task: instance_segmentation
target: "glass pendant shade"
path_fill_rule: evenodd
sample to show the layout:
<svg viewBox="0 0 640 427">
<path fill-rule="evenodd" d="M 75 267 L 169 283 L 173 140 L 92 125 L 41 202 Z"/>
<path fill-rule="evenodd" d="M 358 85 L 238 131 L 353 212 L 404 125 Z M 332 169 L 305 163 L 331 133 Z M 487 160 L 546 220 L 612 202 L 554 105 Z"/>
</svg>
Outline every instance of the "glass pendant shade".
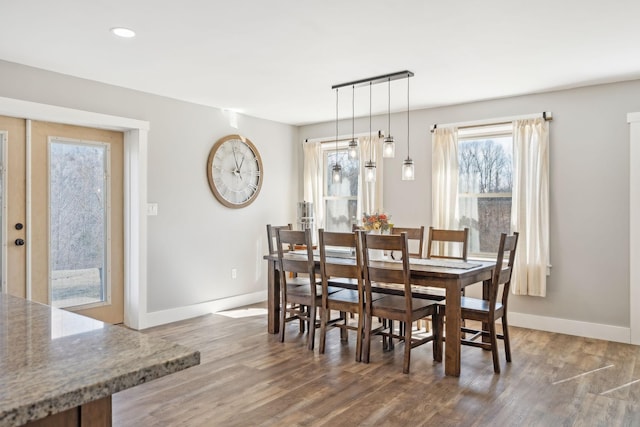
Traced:
<svg viewBox="0 0 640 427">
<path fill-rule="evenodd" d="M 414 180 L 415 176 L 415 174 L 414 163 L 412 159 L 408 158 L 403 162 L 402 171 L 402 180 Z"/>
<path fill-rule="evenodd" d="M 342 182 L 341 181 L 342 175 L 342 169 L 340 165 L 338 164 L 337 164 L 333 166 L 332 172 L 333 182 L 338 183 Z"/>
<path fill-rule="evenodd" d="M 365 181 L 368 182 L 375 182 L 376 180 L 376 167 L 375 162 L 371 161 L 367 161 L 365 165 Z"/>
<path fill-rule="evenodd" d="M 383 147 L 382 149 L 384 158 L 394 158 L 395 156 L 395 142 L 393 136 L 389 136 L 384 139 L 383 143 Z"/>
<path fill-rule="evenodd" d="M 354 159 L 358 157 L 358 141 L 354 139 L 353 139 L 349 142 L 348 149 L 348 154 L 350 158 Z"/>
</svg>

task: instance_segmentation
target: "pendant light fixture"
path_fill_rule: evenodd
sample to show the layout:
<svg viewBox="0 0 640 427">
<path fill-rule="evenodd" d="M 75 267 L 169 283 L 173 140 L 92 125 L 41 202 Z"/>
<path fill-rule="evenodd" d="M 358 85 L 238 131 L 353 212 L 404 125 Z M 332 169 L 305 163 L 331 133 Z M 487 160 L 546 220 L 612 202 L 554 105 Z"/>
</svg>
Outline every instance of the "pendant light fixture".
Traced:
<svg viewBox="0 0 640 427">
<path fill-rule="evenodd" d="M 340 183 L 342 176 L 342 168 L 339 163 L 338 156 L 338 134 L 339 136 L 338 129 L 338 99 L 339 93 L 336 87 L 336 128 L 335 149 L 336 147 L 335 154 L 335 163 L 332 170 L 332 175 L 334 183 Z"/>
<path fill-rule="evenodd" d="M 355 116 L 355 85 L 352 85 L 352 138 L 348 146 L 348 153 L 350 158 L 354 159 L 358 157 L 358 142 L 355 138 L 354 128 Z"/>
<path fill-rule="evenodd" d="M 402 168 L 402 180 L 414 180 L 415 176 L 414 162 L 410 157 L 409 147 L 410 143 L 410 137 L 409 130 L 410 132 L 409 113 L 409 78 L 412 75 L 408 73 L 407 76 L 407 158 L 404 160 Z"/>
<path fill-rule="evenodd" d="M 355 88 L 369 84 L 369 160 L 364 163 L 364 177 L 366 182 L 375 182 L 377 173 L 376 164 L 374 160 L 374 145 L 372 130 L 372 84 L 388 83 L 388 133 L 387 137 L 383 139 L 383 143 L 381 147 L 383 157 L 395 157 L 395 142 L 390 131 L 390 81 L 407 78 L 407 158 L 403 163 L 402 170 L 403 180 L 414 180 L 414 166 L 409 154 L 409 78 L 414 76 L 413 72 L 406 70 L 393 73 L 381 75 L 333 85 L 331 89 L 336 89 L 349 86 L 352 86 L 352 138 L 348 145 L 348 153 L 351 158 L 357 158 L 360 154 L 360 150 L 354 133 L 355 123 Z M 336 178 L 336 171 L 342 170 L 337 158 L 338 148 L 337 142 L 338 134 L 338 94 L 336 90 L 336 162 L 333 168 L 333 177 Z M 382 132 L 378 131 L 379 136 Z"/>
<path fill-rule="evenodd" d="M 369 84 L 370 92 L 369 102 L 370 100 L 369 125 L 369 138 L 370 152 L 369 161 L 366 162 L 365 167 L 365 182 L 376 182 L 376 163 L 372 160 L 373 156 L 373 147 L 374 143 L 372 139 L 372 126 L 371 128 L 372 120 L 372 83 L 370 80 Z"/>
<path fill-rule="evenodd" d="M 387 136 L 383 139 L 383 147 L 382 149 L 384 158 L 395 158 L 395 142 L 393 137 L 390 131 L 390 83 L 391 79 L 389 76 L 388 81 L 388 132 Z"/>
</svg>

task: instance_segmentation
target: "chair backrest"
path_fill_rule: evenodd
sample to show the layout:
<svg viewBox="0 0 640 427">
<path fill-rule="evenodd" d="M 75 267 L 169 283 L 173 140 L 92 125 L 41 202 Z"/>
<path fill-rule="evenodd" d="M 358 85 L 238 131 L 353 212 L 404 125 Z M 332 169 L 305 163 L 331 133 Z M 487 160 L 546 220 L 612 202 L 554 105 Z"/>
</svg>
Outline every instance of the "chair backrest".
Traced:
<svg viewBox="0 0 640 427">
<path fill-rule="evenodd" d="M 465 228 L 462 230 L 453 230 L 435 229 L 432 227 L 429 228 L 426 258 L 434 258 L 457 259 L 467 261 L 467 250 L 469 229 Z M 453 244 L 457 244 L 460 255 L 455 255 L 451 254 Z"/>
<path fill-rule="evenodd" d="M 496 302 L 498 301 L 498 290 L 502 284 L 502 292 L 501 301 L 505 311 L 507 310 L 507 303 L 510 292 L 510 284 L 514 265 L 519 234 L 515 232 L 510 236 L 504 233 L 501 234 L 499 246 L 496 261 L 496 268 L 494 269 L 490 291 L 490 298 L 489 303 L 491 312 L 495 311 Z M 504 262 L 506 256 L 507 261 L 506 266 Z"/>
<path fill-rule="evenodd" d="M 363 265 L 365 292 L 365 300 L 368 308 L 370 309 L 371 299 L 371 286 L 372 282 L 381 282 L 403 284 L 407 311 L 412 312 L 412 295 L 410 283 L 410 269 L 408 249 L 408 241 L 406 233 L 386 235 L 370 234 L 361 233 L 362 241 Z M 371 259 L 370 250 L 377 250 L 394 251 L 402 254 L 402 260 L 397 262 L 382 262 L 377 260 Z"/>
<path fill-rule="evenodd" d="M 415 247 L 417 246 L 417 251 L 413 252 L 408 252 L 410 257 L 422 258 L 423 254 L 424 238 L 424 226 L 414 228 L 404 227 L 398 227 L 394 225 L 391 230 L 391 234 L 400 234 L 405 232 L 409 241 L 409 245 Z"/>
<path fill-rule="evenodd" d="M 292 224 L 281 226 L 274 226 L 270 224 L 266 224 L 268 240 L 267 241 L 269 254 L 277 254 L 276 239 L 276 234 L 278 229 L 283 229 L 292 230 Z"/>
<path fill-rule="evenodd" d="M 322 280 L 323 289 L 328 288 L 328 280 L 331 278 L 344 278 L 357 279 L 358 289 L 358 293 L 362 299 L 363 294 L 362 265 L 362 257 L 359 237 L 357 232 L 350 233 L 336 232 L 327 232 L 322 229 L 318 230 L 319 236 L 320 272 Z M 332 249 L 347 250 L 355 254 L 356 261 L 354 264 L 351 259 L 339 258 L 333 258 L 326 253 L 328 248 Z M 329 295 L 326 291 L 322 295 Z"/>
</svg>

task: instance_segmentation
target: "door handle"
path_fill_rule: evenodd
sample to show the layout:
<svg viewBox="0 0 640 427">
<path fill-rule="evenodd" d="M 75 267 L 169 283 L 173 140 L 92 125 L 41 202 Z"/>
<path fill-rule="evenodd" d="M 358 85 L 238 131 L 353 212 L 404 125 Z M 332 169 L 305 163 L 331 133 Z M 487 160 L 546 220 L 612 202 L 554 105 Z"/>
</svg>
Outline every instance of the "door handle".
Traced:
<svg viewBox="0 0 640 427">
<path fill-rule="evenodd" d="M 25 242 L 24 240 L 19 238 L 15 240 L 15 245 L 18 246 L 22 246 L 26 243 Z"/>
</svg>

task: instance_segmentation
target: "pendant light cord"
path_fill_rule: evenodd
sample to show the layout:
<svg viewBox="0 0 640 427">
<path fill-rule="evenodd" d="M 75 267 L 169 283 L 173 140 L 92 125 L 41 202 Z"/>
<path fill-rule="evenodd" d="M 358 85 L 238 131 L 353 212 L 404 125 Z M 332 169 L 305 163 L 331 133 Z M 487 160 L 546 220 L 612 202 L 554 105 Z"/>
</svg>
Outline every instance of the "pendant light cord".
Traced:
<svg viewBox="0 0 640 427">
<path fill-rule="evenodd" d="M 372 160 L 372 150 L 373 146 L 372 135 L 372 117 L 371 119 L 372 111 L 372 106 L 371 108 L 372 102 L 372 83 L 371 81 L 369 82 L 370 88 L 370 105 L 369 126 L 369 134 L 370 154 L 370 163 Z"/>
<path fill-rule="evenodd" d="M 390 128 L 390 84 L 391 78 L 389 78 L 388 81 L 388 133 L 387 137 L 391 137 Z"/>
<path fill-rule="evenodd" d="M 336 163 L 334 164 L 338 165 L 338 98 L 339 90 L 340 89 L 336 88 L 336 137 L 335 141 L 336 151 Z"/>
<path fill-rule="evenodd" d="M 407 154 L 407 159 L 410 159 L 410 155 L 409 148 L 410 147 L 409 140 L 409 128 L 410 130 L 409 121 L 409 80 L 410 76 L 411 75 L 407 74 L 407 147 L 408 145 Z"/>
<path fill-rule="evenodd" d="M 354 127 L 355 119 L 355 85 L 353 85 L 352 88 L 352 141 L 356 140 L 355 139 Z"/>
</svg>

